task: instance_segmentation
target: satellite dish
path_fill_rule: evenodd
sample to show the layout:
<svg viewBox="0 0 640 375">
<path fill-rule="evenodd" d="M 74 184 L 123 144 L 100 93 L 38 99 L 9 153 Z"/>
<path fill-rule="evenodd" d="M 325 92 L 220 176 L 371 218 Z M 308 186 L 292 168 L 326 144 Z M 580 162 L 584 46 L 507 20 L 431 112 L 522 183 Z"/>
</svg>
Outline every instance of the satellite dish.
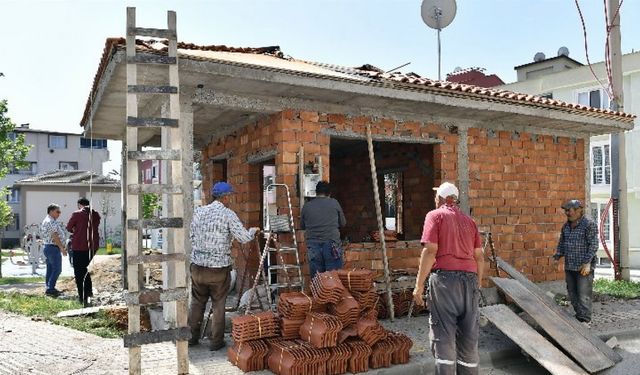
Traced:
<svg viewBox="0 0 640 375">
<path fill-rule="evenodd" d="M 455 0 L 423 0 L 421 8 L 421 15 L 424 22 L 428 27 L 435 29 L 440 30 L 448 26 L 452 22 L 455 17 L 457 8 Z"/>
<path fill-rule="evenodd" d="M 569 49 L 567 47 L 563 46 L 561 47 L 560 47 L 557 53 L 558 56 L 569 56 Z"/>
<path fill-rule="evenodd" d="M 462 67 L 458 66 L 454 68 L 454 73 L 459 72 L 463 70 Z"/>
<path fill-rule="evenodd" d="M 449 25 L 455 17 L 457 8 L 455 0 L 423 0 L 421 7 L 421 15 L 424 22 L 428 27 L 437 30 L 438 48 L 438 80 L 441 80 L 441 47 L 440 34 L 441 30 Z"/>
<path fill-rule="evenodd" d="M 541 52 L 539 52 L 534 55 L 534 62 L 539 62 L 545 60 L 546 58 L 545 54 Z"/>
</svg>

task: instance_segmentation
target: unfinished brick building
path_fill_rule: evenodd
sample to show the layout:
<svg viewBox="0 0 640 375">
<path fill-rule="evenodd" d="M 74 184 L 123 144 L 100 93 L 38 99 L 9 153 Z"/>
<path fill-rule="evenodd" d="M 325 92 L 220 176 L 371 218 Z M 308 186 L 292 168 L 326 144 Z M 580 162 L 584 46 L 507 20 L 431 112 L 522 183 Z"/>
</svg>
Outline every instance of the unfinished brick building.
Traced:
<svg viewBox="0 0 640 375">
<path fill-rule="evenodd" d="M 559 205 L 567 198 L 589 199 L 589 136 L 632 129 L 634 116 L 537 97 L 426 79 L 413 74 L 385 73 L 370 65 L 348 68 L 286 58 L 278 48 L 237 49 L 221 46 L 199 46 L 179 43 L 181 121 L 193 121 L 195 150 L 199 150 L 205 193 L 214 181 L 227 180 L 237 188 L 233 208 L 248 226 L 263 226 L 265 202 L 272 204 L 262 191 L 269 180 L 288 185 L 292 191 L 292 203 L 297 221 L 301 199 L 300 176 L 306 166 L 333 183 L 335 197 L 341 202 L 349 223 L 342 234 L 349 241 L 344 254 L 348 267 L 382 268 L 380 245 L 370 237 L 377 227 L 366 138 L 367 127 L 371 128 L 386 226 L 397 233 L 398 241 L 387 241 L 391 269 L 417 268 L 421 247 L 419 241 L 424 215 L 434 207 L 432 187 L 446 180 L 456 183 L 461 189 L 461 207 L 469 212 L 482 229 L 493 233 L 497 254 L 536 281 L 563 279 L 562 265 L 549 264 L 549 256 L 554 253 L 563 216 Z M 82 125 L 96 137 L 122 139 L 126 88 L 125 81 L 124 39 L 108 39 Z M 141 104 L 146 116 L 160 116 L 166 103 L 153 99 Z M 163 43 L 138 42 L 138 54 L 165 54 Z M 139 140 L 140 145 L 153 145 L 158 135 L 150 128 Z M 153 74 L 138 78 L 150 85 L 157 81 Z M 305 245 L 301 245 L 301 258 L 305 259 Z"/>
</svg>

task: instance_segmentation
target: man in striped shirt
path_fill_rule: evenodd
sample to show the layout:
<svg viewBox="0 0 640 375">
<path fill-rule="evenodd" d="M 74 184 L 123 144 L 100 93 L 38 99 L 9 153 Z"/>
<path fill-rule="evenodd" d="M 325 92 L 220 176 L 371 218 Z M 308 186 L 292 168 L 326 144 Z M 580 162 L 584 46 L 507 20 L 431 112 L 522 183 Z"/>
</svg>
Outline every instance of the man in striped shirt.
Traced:
<svg viewBox="0 0 640 375">
<path fill-rule="evenodd" d="M 258 231 L 258 227 L 246 230 L 235 212 L 228 208 L 230 197 L 234 192 L 232 186 L 225 182 L 218 182 L 213 186 L 212 191 L 213 203 L 196 209 L 193 216 L 190 234 L 192 246 L 191 263 L 192 299 L 189 318 L 189 325 L 191 329 L 192 337 L 189 342 L 190 345 L 198 345 L 202 322 L 208 299 L 212 299 L 213 314 L 209 336 L 210 349 L 215 351 L 224 347 L 225 309 L 225 303 L 231 282 L 231 246 L 234 239 L 242 243 L 249 243 Z"/>
</svg>

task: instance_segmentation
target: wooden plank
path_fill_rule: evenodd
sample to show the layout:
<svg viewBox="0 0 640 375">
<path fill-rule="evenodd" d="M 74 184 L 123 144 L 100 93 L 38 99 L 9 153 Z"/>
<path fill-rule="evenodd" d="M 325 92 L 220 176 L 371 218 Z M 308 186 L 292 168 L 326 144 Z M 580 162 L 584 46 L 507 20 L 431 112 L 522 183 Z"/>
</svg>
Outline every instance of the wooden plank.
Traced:
<svg viewBox="0 0 640 375">
<path fill-rule="evenodd" d="M 171 228 L 183 228 L 183 218 L 153 218 L 151 219 L 131 219 L 127 220 L 127 228 L 131 230 L 132 229 L 138 230 L 139 229 L 148 229 Z"/>
<path fill-rule="evenodd" d="M 574 362 L 536 331 L 505 305 L 495 305 L 481 308 L 480 312 L 485 317 L 553 375 L 586 375 L 587 373 Z"/>
<path fill-rule="evenodd" d="M 56 317 L 72 317 L 86 315 L 91 315 L 96 313 L 102 310 L 109 308 L 111 306 L 97 306 L 99 307 L 94 307 L 75 309 L 62 311 L 58 313 L 57 313 Z"/>
<path fill-rule="evenodd" d="M 514 300 L 514 302 L 526 312 L 562 347 L 582 366 L 591 373 L 597 372 L 613 366 L 615 363 L 585 338 L 574 330 L 552 310 L 545 304 L 541 302 L 540 298 L 526 288 L 518 280 L 493 277 L 491 279 L 497 286 L 501 290 Z"/>
<path fill-rule="evenodd" d="M 187 288 L 177 288 L 175 289 L 144 289 L 138 292 L 128 292 L 124 294 L 124 299 L 127 305 L 132 305 L 138 304 L 143 305 L 162 302 L 171 302 L 188 298 Z"/>
<path fill-rule="evenodd" d="M 131 194 L 153 193 L 156 194 L 181 194 L 183 191 L 181 185 L 163 184 L 129 184 L 127 187 L 127 191 Z"/>
<path fill-rule="evenodd" d="M 127 156 L 128 160 L 181 160 L 181 155 L 180 150 L 148 150 L 146 151 L 128 151 Z"/>
<path fill-rule="evenodd" d="M 127 125 L 137 127 L 178 127 L 178 120 L 171 118 L 148 118 L 128 116 L 127 119 Z"/>
<path fill-rule="evenodd" d="M 175 86 L 161 86 L 139 85 L 129 85 L 127 93 L 150 94 L 177 94 L 179 89 Z"/>
<path fill-rule="evenodd" d="M 536 295 L 540 300 L 543 303 L 553 311 L 575 331 L 590 342 L 608 357 L 608 358 L 617 363 L 622 361 L 622 356 L 610 348 L 598 337 L 594 335 L 584 326 L 579 322 L 568 312 L 556 304 L 554 300 L 548 296 L 541 288 L 519 272 L 511 265 L 499 257 L 496 258 L 497 265 L 511 277 L 519 282 L 530 291 Z"/>
<path fill-rule="evenodd" d="M 162 330 L 140 333 L 128 334 L 124 336 L 124 346 L 128 348 L 137 347 L 142 345 L 158 343 L 176 340 L 189 340 L 191 337 L 191 331 L 189 327 L 181 327 L 174 329 Z"/>
<path fill-rule="evenodd" d="M 143 55 L 127 56 L 127 64 L 147 64 L 170 65 L 177 65 L 177 57 L 172 57 L 160 55 L 150 54 L 145 54 Z"/>
<path fill-rule="evenodd" d="M 160 38 L 168 39 L 172 38 L 176 39 L 176 34 L 175 30 L 151 28 L 134 27 L 132 28 L 127 28 L 127 35 L 138 36 L 142 36 Z"/>
<path fill-rule="evenodd" d="M 186 262 L 187 258 L 186 254 L 180 253 L 174 253 L 170 254 L 155 254 L 145 255 L 131 256 L 127 257 L 128 264 L 144 264 L 149 263 L 172 262 Z"/>
</svg>

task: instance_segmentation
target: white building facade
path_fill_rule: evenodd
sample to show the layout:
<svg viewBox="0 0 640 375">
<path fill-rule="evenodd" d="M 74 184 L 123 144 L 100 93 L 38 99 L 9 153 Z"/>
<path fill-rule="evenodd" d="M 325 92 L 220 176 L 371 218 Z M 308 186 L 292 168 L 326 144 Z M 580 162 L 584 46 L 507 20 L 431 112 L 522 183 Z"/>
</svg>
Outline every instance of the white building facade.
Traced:
<svg viewBox="0 0 640 375">
<path fill-rule="evenodd" d="M 13 168 L 5 178 L 0 181 L 0 186 L 9 188 L 7 199 L 14 214 L 14 222 L 5 229 L 2 241 L 2 246 L 14 246 L 19 243 L 22 231 L 25 225 L 29 224 L 22 215 L 25 197 L 18 187 L 13 185 L 18 181 L 40 174 L 60 170 L 78 170 L 91 171 L 99 175 L 103 174 L 103 163 L 109 160 L 109 154 L 107 148 L 107 141 L 103 139 L 90 139 L 78 134 L 30 129 L 27 124 L 16 127 L 15 133 L 8 135 L 12 139 L 18 134 L 25 136 L 25 144 L 32 146 L 25 160 L 30 164 L 27 168 L 21 169 Z"/>
<path fill-rule="evenodd" d="M 609 99 L 605 89 L 600 83 L 607 85 L 604 62 L 591 65 L 600 82 L 594 77 L 588 66 L 579 64 L 566 56 L 558 56 L 553 58 L 519 66 L 515 68 L 518 72 L 518 81 L 498 87 L 506 90 L 549 97 L 553 99 L 603 108 L 609 108 Z M 630 251 L 630 265 L 634 268 L 640 268 L 640 231 L 632 229 L 640 227 L 640 120 L 636 117 L 634 130 L 626 132 L 627 194 L 630 235 L 629 241 Z M 591 137 L 590 145 L 591 181 L 591 201 L 589 207 L 592 216 L 600 218 L 611 196 L 611 146 L 610 135 Z M 623 96 L 624 112 L 640 114 L 640 52 L 622 55 L 623 83 Z M 613 231 L 611 210 L 609 210 L 609 217 L 605 220 L 603 233 L 609 249 L 612 249 Z M 549 70 L 538 69 L 539 65 L 549 65 L 548 60 L 554 60 L 557 69 Z M 607 258 L 603 250 L 598 253 L 600 258 Z M 559 62 L 561 67 L 557 68 Z"/>
</svg>

